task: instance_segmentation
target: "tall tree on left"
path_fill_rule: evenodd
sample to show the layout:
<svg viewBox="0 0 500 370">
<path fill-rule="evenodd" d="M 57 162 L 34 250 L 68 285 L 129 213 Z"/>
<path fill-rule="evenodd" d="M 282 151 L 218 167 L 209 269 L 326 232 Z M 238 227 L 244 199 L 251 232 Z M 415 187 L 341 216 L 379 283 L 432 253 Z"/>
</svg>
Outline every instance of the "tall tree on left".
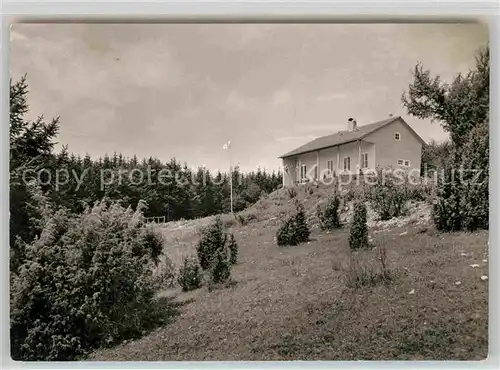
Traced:
<svg viewBox="0 0 500 370">
<path fill-rule="evenodd" d="M 10 236 L 11 258 L 11 269 L 15 269 L 20 263 L 24 254 L 21 249 L 22 241 L 31 241 L 37 233 L 36 227 L 32 220 L 37 216 L 30 213 L 30 180 L 35 178 L 38 170 L 50 165 L 53 159 L 54 140 L 59 131 L 59 116 L 48 122 L 44 120 L 43 116 L 39 116 L 36 120 L 32 121 L 25 118 L 30 108 L 27 101 L 28 89 L 26 74 L 20 80 L 14 83 L 10 80 Z"/>
</svg>

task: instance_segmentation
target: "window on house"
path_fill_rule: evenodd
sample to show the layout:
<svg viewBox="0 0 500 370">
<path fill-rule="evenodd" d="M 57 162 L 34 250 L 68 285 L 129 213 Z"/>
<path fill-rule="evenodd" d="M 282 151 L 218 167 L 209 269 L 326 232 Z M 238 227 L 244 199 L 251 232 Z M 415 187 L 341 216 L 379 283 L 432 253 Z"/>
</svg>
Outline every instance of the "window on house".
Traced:
<svg viewBox="0 0 500 370">
<path fill-rule="evenodd" d="M 307 171 L 306 169 L 306 165 L 304 164 L 302 165 L 301 166 L 300 179 L 303 180 L 306 178 Z"/>
<path fill-rule="evenodd" d="M 409 160 L 399 159 L 398 160 L 398 164 L 399 166 L 410 167 L 411 162 Z"/>
<path fill-rule="evenodd" d="M 394 139 L 399 141 L 401 138 L 401 136 L 399 132 L 396 132 L 394 135 Z"/>
<path fill-rule="evenodd" d="M 344 157 L 344 171 L 350 171 L 350 166 L 351 162 L 350 161 L 350 157 Z"/>
<path fill-rule="evenodd" d="M 362 168 L 368 168 L 368 153 L 362 153 L 361 164 L 362 164 Z"/>
</svg>

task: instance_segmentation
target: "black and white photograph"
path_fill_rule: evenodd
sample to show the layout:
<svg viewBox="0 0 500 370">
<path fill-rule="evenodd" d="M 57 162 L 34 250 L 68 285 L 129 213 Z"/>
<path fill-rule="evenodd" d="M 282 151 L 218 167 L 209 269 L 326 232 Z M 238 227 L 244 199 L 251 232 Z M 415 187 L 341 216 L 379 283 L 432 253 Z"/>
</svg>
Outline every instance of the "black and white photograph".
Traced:
<svg viewBox="0 0 500 370">
<path fill-rule="evenodd" d="M 488 24 L 479 22 L 409 22 L 239 23 L 15 23 L 10 30 L 9 60 L 10 86 L 9 217 L 10 355 L 13 361 L 405 361 L 486 360 L 489 346 L 489 272 L 490 60 Z"/>
</svg>

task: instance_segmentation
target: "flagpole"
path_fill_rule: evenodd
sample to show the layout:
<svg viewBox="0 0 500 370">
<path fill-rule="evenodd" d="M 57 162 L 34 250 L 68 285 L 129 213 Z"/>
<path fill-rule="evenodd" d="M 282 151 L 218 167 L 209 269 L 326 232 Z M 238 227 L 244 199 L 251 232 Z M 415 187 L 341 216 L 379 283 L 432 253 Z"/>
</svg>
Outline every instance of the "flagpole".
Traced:
<svg viewBox="0 0 500 370">
<path fill-rule="evenodd" d="M 231 213 L 233 216 L 233 183 L 232 168 L 232 164 L 230 150 L 229 148 L 229 153 L 230 171 L 230 207 Z"/>
<path fill-rule="evenodd" d="M 233 179 L 232 172 L 233 174 L 232 163 L 231 153 L 230 151 L 231 147 L 231 143 L 229 140 L 222 148 L 228 151 L 230 168 L 230 177 L 229 181 L 230 189 L 230 211 L 233 216 Z"/>
</svg>

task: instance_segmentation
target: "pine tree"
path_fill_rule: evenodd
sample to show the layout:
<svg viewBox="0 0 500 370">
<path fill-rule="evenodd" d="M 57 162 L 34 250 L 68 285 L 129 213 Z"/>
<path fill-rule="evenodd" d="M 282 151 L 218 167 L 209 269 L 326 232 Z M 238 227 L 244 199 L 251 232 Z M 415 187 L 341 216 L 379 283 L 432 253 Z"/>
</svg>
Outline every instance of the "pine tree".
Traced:
<svg viewBox="0 0 500 370">
<path fill-rule="evenodd" d="M 309 240 L 310 232 L 309 228 L 307 224 L 303 206 L 299 202 L 296 205 L 296 213 L 285 220 L 279 229 L 276 236 L 277 244 L 280 246 L 293 246 L 306 241 Z"/>
<path fill-rule="evenodd" d="M 59 130 L 59 121 L 58 117 L 49 122 L 45 122 L 42 116 L 34 121 L 29 121 L 25 117 L 29 109 L 27 99 L 28 87 L 25 75 L 17 83 L 10 83 L 10 205 L 10 245 L 13 246 L 17 237 L 29 242 L 33 235 L 33 226 L 29 212 L 26 207 L 31 198 L 26 182 L 34 179 L 27 170 L 34 170 L 53 160 L 53 154 L 54 140 Z M 44 190 L 50 190 L 46 186 Z"/>
<path fill-rule="evenodd" d="M 216 284 L 221 283 L 227 281 L 230 277 L 230 263 L 227 258 L 227 254 L 222 251 L 218 251 L 215 257 L 215 261 L 211 271 L 212 282 Z"/>
<path fill-rule="evenodd" d="M 230 263 L 232 264 L 236 264 L 238 260 L 238 246 L 236 242 L 233 234 L 231 232 L 230 236 L 228 248 L 230 253 Z"/>
<path fill-rule="evenodd" d="M 463 150 L 461 168 L 464 180 L 463 189 L 461 193 L 461 207 L 463 218 L 463 228 L 472 231 L 478 229 L 489 229 L 489 130 L 488 123 L 485 122 L 472 129 Z"/>
<path fill-rule="evenodd" d="M 317 214 L 319 219 L 320 227 L 323 230 L 331 230 L 336 229 L 341 227 L 340 216 L 339 218 L 338 209 L 340 205 L 340 200 L 338 196 L 334 195 L 333 197 L 329 198 L 326 207 L 323 212 L 318 204 Z"/>
<path fill-rule="evenodd" d="M 355 203 L 354 208 L 353 220 L 352 220 L 350 232 L 349 243 L 351 249 L 357 249 L 361 248 L 368 247 L 368 239 L 367 216 L 367 212 L 366 207 L 363 201 L 359 201 Z"/>
<path fill-rule="evenodd" d="M 438 183 L 436 191 L 436 200 L 433 206 L 432 215 L 436 228 L 441 231 L 458 231 L 462 228 L 461 205 L 461 196 L 462 188 L 459 177 L 453 167 L 445 167 L 442 172 L 442 176 L 438 177 Z"/>
<path fill-rule="evenodd" d="M 304 242 L 308 240 L 309 240 L 310 232 L 308 225 L 307 225 L 305 213 L 303 205 L 298 203 L 297 206 L 297 213 L 295 219 L 296 230 L 297 238 L 298 242 Z"/>
<path fill-rule="evenodd" d="M 211 268 L 218 253 L 224 254 L 226 245 L 227 235 L 224 230 L 221 218 L 218 216 L 213 223 L 202 230 L 202 234 L 197 249 L 197 253 L 200 265 L 202 269 L 206 270 Z"/>
<path fill-rule="evenodd" d="M 185 258 L 183 266 L 180 268 L 179 273 L 178 282 L 181 287 L 183 291 L 189 291 L 194 290 L 200 288 L 202 283 L 201 279 L 201 275 L 200 268 L 196 260 L 192 258 Z"/>
</svg>

